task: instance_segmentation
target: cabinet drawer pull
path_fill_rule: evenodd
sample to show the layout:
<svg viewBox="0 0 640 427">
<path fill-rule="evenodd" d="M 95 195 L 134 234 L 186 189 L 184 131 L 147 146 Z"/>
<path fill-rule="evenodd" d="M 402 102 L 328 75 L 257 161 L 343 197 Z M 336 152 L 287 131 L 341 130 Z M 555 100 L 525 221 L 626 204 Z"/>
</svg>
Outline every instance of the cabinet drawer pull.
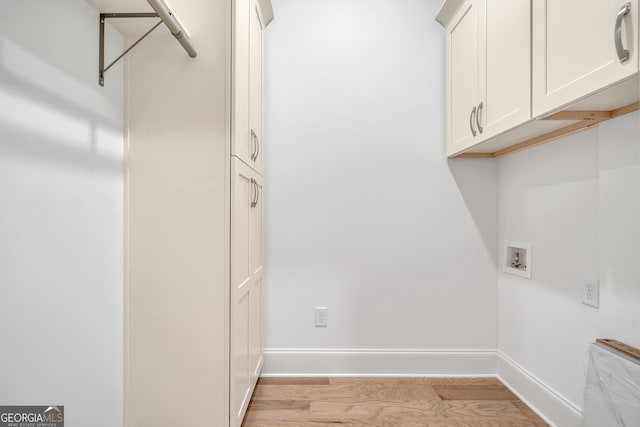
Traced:
<svg viewBox="0 0 640 427">
<path fill-rule="evenodd" d="M 250 135 L 251 141 L 253 148 L 252 152 L 250 156 L 251 160 L 255 161 L 257 157 L 257 144 L 258 146 L 257 140 L 257 136 L 254 130 L 252 129 L 251 128 Z"/>
<path fill-rule="evenodd" d="M 483 108 L 483 102 L 481 102 L 478 107 L 476 115 L 476 120 L 477 128 L 480 133 L 483 133 L 483 128 L 481 125 L 481 121 L 480 116 L 481 118 L 481 112 Z"/>
<path fill-rule="evenodd" d="M 253 208 L 256 206 L 257 202 L 257 189 L 256 180 L 253 178 L 251 178 L 250 181 L 251 186 L 251 190 L 253 193 L 252 200 L 250 204 L 250 207 Z"/>
<path fill-rule="evenodd" d="M 256 197 L 255 201 L 253 205 L 254 209 L 256 207 L 259 201 L 260 195 L 260 188 L 257 182 L 257 181 L 254 180 L 255 184 L 256 192 Z"/>
<path fill-rule="evenodd" d="M 255 140 L 256 138 L 256 152 L 253 160 L 256 161 L 259 155 L 260 151 L 260 141 L 257 135 L 256 134 Z"/>
<path fill-rule="evenodd" d="M 474 127 L 474 117 L 476 113 L 476 106 L 474 106 L 471 112 L 470 117 L 469 123 L 472 135 L 473 136 L 475 137 L 476 135 L 476 131 Z"/>
<path fill-rule="evenodd" d="M 622 22 L 624 17 L 630 12 L 631 8 L 631 3 L 629 2 L 622 6 L 617 15 L 615 26 L 614 37 L 616 50 L 620 63 L 626 62 L 629 58 L 629 50 L 624 49 L 622 42 Z"/>
</svg>

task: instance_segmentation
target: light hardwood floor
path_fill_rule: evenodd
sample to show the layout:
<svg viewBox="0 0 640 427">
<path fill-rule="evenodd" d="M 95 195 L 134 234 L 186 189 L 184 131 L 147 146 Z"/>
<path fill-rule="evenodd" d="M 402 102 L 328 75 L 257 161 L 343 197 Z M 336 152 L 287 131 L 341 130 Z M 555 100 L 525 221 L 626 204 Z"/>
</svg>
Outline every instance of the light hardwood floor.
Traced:
<svg viewBox="0 0 640 427">
<path fill-rule="evenodd" d="M 242 427 L 540 427 L 548 425 L 525 405 L 498 380 L 490 378 L 261 378 L 257 385 Z"/>
</svg>

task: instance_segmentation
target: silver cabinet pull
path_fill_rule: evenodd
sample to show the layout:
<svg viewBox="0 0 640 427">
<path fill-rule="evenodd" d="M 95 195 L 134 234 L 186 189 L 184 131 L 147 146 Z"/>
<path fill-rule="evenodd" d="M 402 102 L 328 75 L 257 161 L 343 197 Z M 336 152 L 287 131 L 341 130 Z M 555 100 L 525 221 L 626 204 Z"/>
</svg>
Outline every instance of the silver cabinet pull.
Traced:
<svg viewBox="0 0 640 427">
<path fill-rule="evenodd" d="M 483 128 L 481 125 L 481 121 L 480 116 L 481 118 L 481 112 L 483 108 L 483 102 L 481 102 L 478 107 L 476 115 L 476 122 L 478 130 L 481 133 L 483 133 Z"/>
<path fill-rule="evenodd" d="M 250 141 L 251 139 L 251 143 L 249 148 L 251 149 L 251 155 L 249 156 L 253 161 L 253 156 L 256 152 L 256 133 L 251 128 L 251 133 L 249 136 Z"/>
<path fill-rule="evenodd" d="M 256 136 L 256 153 L 253 160 L 256 161 L 259 155 L 260 151 L 260 141 L 257 135 Z"/>
<path fill-rule="evenodd" d="M 257 157 L 257 153 L 258 139 L 256 134 L 254 130 L 252 128 L 250 132 L 251 133 L 250 137 L 253 144 L 253 149 L 251 154 L 250 157 L 252 161 L 255 161 Z"/>
<path fill-rule="evenodd" d="M 251 153 L 251 160 L 255 162 L 258 157 L 258 151 L 261 149 L 257 147 L 260 143 L 259 144 L 258 136 L 252 128 L 251 131 L 251 142 L 253 142 L 253 150 Z"/>
<path fill-rule="evenodd" d="M 259 187 L 256 180 L 254 180 L 255 192 L 255 200 L 253 203 L 253 207 L 255 208 L 258 202 L 259 198 Z"/>
<path fill-rule="evenodd" d="M 631 3 L 629 2 L 622 6 L 617 15 L 615 26 L 614 36 L 616 51 L 620 62 L 623 63 L 629 59 L 629 50 L 624 49 L 622 42 L 622 22 L 624 17 L 630 12 L 631 8 Z"/>
<path fill-rule="evenodd" d="M 253 204 L 255 200 L 255 193 L 254 178 L 250 178 L 250 189 L 251 193 L 254 193 L 251 196 L 251 201 L 250 205 L 253 209 Z"/>
<path fill-rule="evenodd" d="M 253 208 L 256 206 L 257 202 L 257 186 L 256 181 L 253 177 L 252 179 L 251 177 L 250 182 L 253 193 L 252 202 L 251 200 L 250 207 Z"/>
<path fill-rule="evenodd" d="M 476 113 L 476 106 L 474 106 L 471 112 L 470 117 L 469 123 L 472 134 L 475 138 L 476 134 L 476 130 L 474 128 L 474 117 Z"/>
<path fill-rule="evenodd" d="M 260 193 L 260 188 L 257 182 L 257 181 L 254 180 L 256 189 L 256 198 L 255 202 L 253 206 L 255 208 L 257 205 L 259 201 Z"/>
</svg>

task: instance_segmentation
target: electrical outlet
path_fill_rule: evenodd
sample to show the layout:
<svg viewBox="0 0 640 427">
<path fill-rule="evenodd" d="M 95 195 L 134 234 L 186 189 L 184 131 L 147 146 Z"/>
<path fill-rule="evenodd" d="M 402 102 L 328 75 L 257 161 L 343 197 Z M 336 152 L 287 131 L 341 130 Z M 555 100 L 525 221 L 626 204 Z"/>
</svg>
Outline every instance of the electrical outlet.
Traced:
<svg viewBox="0 0 640 427">
<path fill-rule="evenodd" d="M 315 312 L 314 310 L 315 318 L 315 327 L 327 327 L 328 325 L 328 307 L 315 307 Z"/>
<path fill-rule="evenodd" d="M 591 306 L 599 309 L 599 281 L 592 279 L 585 279 L 583 286 L 583 290 L 582 299 L 583 304 Z"/>
</svg>

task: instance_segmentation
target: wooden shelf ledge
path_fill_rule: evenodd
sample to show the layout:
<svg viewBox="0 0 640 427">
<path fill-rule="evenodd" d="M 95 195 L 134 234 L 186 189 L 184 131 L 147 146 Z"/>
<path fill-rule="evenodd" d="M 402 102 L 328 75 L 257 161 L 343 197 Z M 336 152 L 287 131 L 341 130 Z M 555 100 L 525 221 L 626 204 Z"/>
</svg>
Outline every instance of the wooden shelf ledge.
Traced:
<svg viewBox="0 0 640 427">
<path fill-rule="evenodd" d="M 576 120 L 576 123 L 564 127 L 532 138 L 491 153 L 462 153 L 453 157 L 458 158 L 498 158 L 533 147 L 595 127 L 601 122 L 635 111 L 640 110 L 640 102 L 636 102 L 611 111 L 562 111 L 541 119 L 542 120 Z"/>
<path fill-rule="evenodd" d="M 611 339 L 605 339 L 599 338 L 595 341 L 615 349 L 624 353 L 639 361 L 640 361 L 640 349 L 634 347 L 623 343 L 619 341 Z"/>
</svg>

